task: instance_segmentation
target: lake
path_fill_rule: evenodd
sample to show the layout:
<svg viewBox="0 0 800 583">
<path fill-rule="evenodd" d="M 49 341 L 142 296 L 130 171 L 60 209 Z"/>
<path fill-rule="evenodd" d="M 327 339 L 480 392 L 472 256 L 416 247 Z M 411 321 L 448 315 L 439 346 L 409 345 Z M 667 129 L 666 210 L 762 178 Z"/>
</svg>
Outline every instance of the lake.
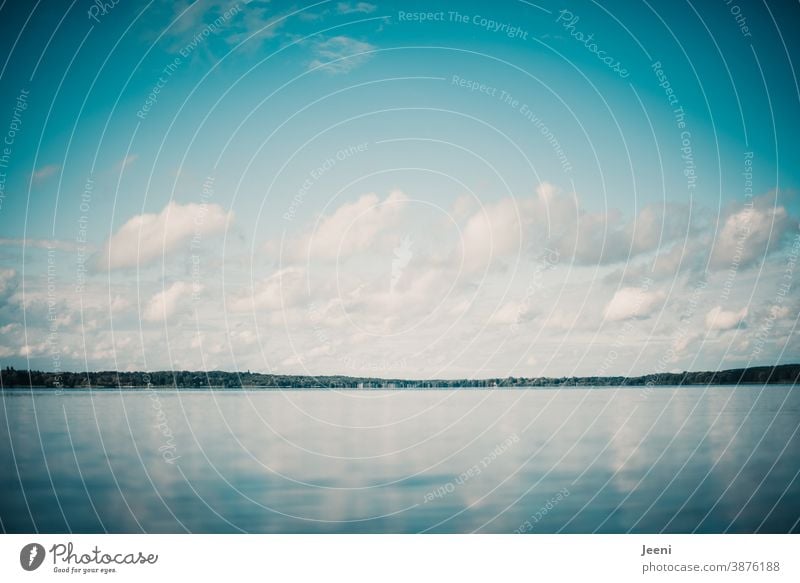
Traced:
<svg viewBox="0 0 800 583">
<path fill-rule="evenodd" d="M 5 389 L 0 418 L 0 518 L 5 532 L 99 532 L 454 533 L 797 532 L 800 513 L 800 392 L 791 386 L 442 390 L 91 390 Z"/>
</svg>

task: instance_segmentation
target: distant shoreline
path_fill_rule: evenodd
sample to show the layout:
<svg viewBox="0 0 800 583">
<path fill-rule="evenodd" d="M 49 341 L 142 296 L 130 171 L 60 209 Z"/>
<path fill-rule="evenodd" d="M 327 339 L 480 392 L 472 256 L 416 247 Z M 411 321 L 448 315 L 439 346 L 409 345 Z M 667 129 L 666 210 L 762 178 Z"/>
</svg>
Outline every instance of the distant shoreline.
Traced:
<svg viewBox="0 0 800 583">
<path fill-rule="evenodd" d="M 590 377 L 516 377 L 476 379 L 394 379 L 332 375 L 282 375 L 248 372 L 204 371 L 169 371 L 135 372 L 102 371 L 90 372 L 51 372 L 19 370 L 8 367 L 0 370 L 0 388 L 50 388 L 58 390 L 90 388 L 133 389 L 162 388 L 185 389 L 290 389 L 383 389 L 560 387 L 647 386 L 797 384 L 800 379 L 800 363 L 774 366 L 762 366 L 727 370 L 672 373 L 657 373 L 633 377 L 617 376 Z"/>
</svg>

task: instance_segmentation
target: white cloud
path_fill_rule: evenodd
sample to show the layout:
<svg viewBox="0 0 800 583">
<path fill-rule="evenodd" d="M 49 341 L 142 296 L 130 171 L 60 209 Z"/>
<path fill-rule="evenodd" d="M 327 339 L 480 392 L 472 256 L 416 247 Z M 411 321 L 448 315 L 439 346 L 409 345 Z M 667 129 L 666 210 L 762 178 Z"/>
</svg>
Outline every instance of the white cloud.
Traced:
<svg viewBox="0 0 800 583">
<path fill-rule="evenodd" d="M 583 318 L 581 314 L 575 311 L 569 311 L 561 309 L 554 309 L 546 315 L 542 325 L 549 330 L 557 330 L 568 331 L 574 329 L 582 322 L 588 323 L 588 318 Z"/>
<path fill-rule="evenodd" d="M 48 178 L 56 173 L 60 169 L 60 165 L 53 164 L 51 165 L 47 165 L 37 170 L 32 173 L 32 178 L 34 183 L 38 184 L 45 181 Z"/>
<path fill-rule="evenodd" d="M 534 196 L 508 197 L 486 205 L 471 216 L 463 229 L 465 261 L 467 269 L 479 269 L 487 265 L 490 259 L 498 258 L 524 247 L 530 249 L 547 249 L 559 252 L 562 261 L 570 261 L 580 265 L 603 265 L 624 261 L 636 256 L 654 251 L 677 238 L 685 232 L 688 219 L 686 208 L 678 205 L 644 207 L 632 220 L 625 220 L 621 212 L 614 210 L 607 212 L 589 212 L 582 208 L 577 195 L 564 193 L 551 184 L 544 182 L 539 185 Z M 454 208 L 463 209 L 468 202 L 461 197 Z"/>
<path fill-rule="evenodd" d="M 523 236 L 524 210 L 520 210 L 518 201 L 512 198 L 506 198 L 497 202 L 486 205 L 471 216 L 466 223 L 462 231 L 461 247 L 463 255 L 464 269 L 468 272 L 472 272 L 486 269 L 490 263 L 511 253 L 520 251 Z"/>
<path fill-rule="evenodd" d="M 747 315 L 748 311 L 747 306 L 737 311 L 729 311 L 723 310 L 721 306 L 716 306 L 707 313 L 705 319 L 706 327 L 710 330 L 724 331 L 733 329 L 741 325 Z"/>
<path fill-rule="evenodd" d="M 341 308 L 348 314 L 350 319 L 371 332 L 388 333 L 408 328 L 421 319 L 429 317 L 442 303 L 452 285 L 451 277 L 440 270 L 422 268 L 410 269 L 404 276 L 401 284 L 392 289 L 382 277 L 367 284 L 361 284 L 343 294 Z M 452 307 L 449 303 L 440 307 L 444 311 L 448 311 Z M 354 284 L 340 284 L 340 289 L 345 285 L 350 287 Z"/>
<path fill-rule="evenodd" d="M 73 252 L 77 250 L 79 246 L 92 249 L 92 247 L 87 245 L 80 245 L 75 241 L 51 239 L 17 238 L 0 238 L 0 246 L 16 246 L 29 248 L 46 249 L 52 249 L 62 251 Z"/>
<path fill-rule="evenodd" d="M 164 321 L 176 314 L 182 308 L 188 306 L 193 286 L 188 282 L 177 281 L 167 288 L 153 295 L 143 313 L 143 319 L 150 322 L 157 322 Z"/>
<path fill-rule="evenodd" d="M 665 217 L 671 225 L 665 232 L 668 236 L 659 245 L 655 256 L 637 264 L 630 262 L 625 266 L 624 280 L 635 281 L 645 276 L 657 279 L 671 278 L 688 271 L 699 273 L 725 271 L 738 272 L 759 264 L 762 259 L 782 247 L 795 219 L 790 216 L 786 208 L 776 203 L 773 192 L 752 199 L 752 204 L 740 203 L 732 204 L 717 218 L 701 209 L 694 213 L 695 219 L 690 222 L 684 207 L 671 204 Z M 639 249 L 646 252 L 654 240 L 647 233 L 656 232 L 660 219 L 642 221 L 644 238 L 640 240 Z M 619 272 L 610 276 L 610 280 L 618 280 L 623 274 Z M 660 248 L 672 241 L 671 245 L 665 251 Z"/>
<path fill-rule="evenodd" d="M 673 350 L 676 354 L 673 360 L 677 359 L 678 355 L 684 354 L 689 347 L 692 344 L 701 338 L 701 334 L 697 333 L 685 333 L 687 334 L 679 335 L 673 339 L 671 346 Z"/>
<path fill-rule="evenodd" d="M 131 154 L 122 159 L 115 167 L 115 171 L 121 171 L 127 168 L 133 164 L 138 158 L 138 154 Z"/>
<path fill-rule="evenodd" d="M 132 304 L 125 298 L 118 294 L 110 301 L 109 309 L 113 312 L 118 313 L 127 310 Z"/>
<path fill-rule="evenodd" d="M 28 345 L 24 345 L 20 348 L 19 353 L 20 356 L 28 357 L 34 354 L 36 350 L 34 346 Z"/>
<path fill-rule="evenodd" d="M 361 13 L 368 14 L 373 12 L 378 8 L 374 5 L 366 2 L 338 2 L 336 9 L 339 14 L 344 14 Z"/>
<path fill-rule="evenodd" d="M 258 311 L 274 312 L 286 308 L 301 305 L 303 299 L 308 297 L 305 285 L 305 270 L 294 267 L 290 267 L 281 270 L 255 284 L 253 293 L 232 298 L 228 305 L 233 312 Z"/>
<path fill-rule="evenodd" d="M 233 220 L 233 212 L 227 212 L 217 204 L 196 204 L 192 203 L 184 205 L 171 201 L 160 213 L 138 215 L 130 219 L 109 239 L 95 256 L 93 264 L 95 268 L 101 270 L 123 268 L 146 264 L 176 249 L 195 235 L 203 236 L 215 234 L 224 231 Z"/>
<path fill-rule="evenodd" d="M 314 59 L 309 65 L 309 69 L 315 69 L 319 67 L 331 74 L 339 74 L 346 73 L 367 61 L 372 56 L 370 52 L 376 48 L 374 45 L 345 36 L 341 35 L 317 41 L 313 46 Z"/>
<path fill-rule="evenodd" d="M 525 303 L 512 301 L 504 304 L 497 310 L 491 316 L 490 322 L 495 324 L 512 325 L 516 325 L 528 320 L 531 316 L 529 306 Z"/>
<path fill-rule="evenodd" d="M 563 193 L 549 183 L 541 183 L 533 196 L 506 197 L 477 206 L 473 200 L 463 196 L 454 201 L 453 212 L 461 226 L 460 241 L 445 242 L 442 231 L 435 248 L 441 259 L 439 267 L 455 272 L 460 268 L 468 275 L 482 272 L 490 267 L 505 267 L 513 257 L 523 258 L 545 251 L 560 256 L 560 262 L 594 266 L 621 262 L 637 256 L 653 252 L 678 238 L 686 231 L 688 216 L 684 207 L 678 205 L 645 207 L 632 220 L 623 220 L 621 212 L 593 213 L 582 210 L 577 197 Z M 288 247 L 290 257 L 296 260 L 311 258 L 343 258 L 368 248 L 376 242 L 382 232 L 399 224 L 407 197 L 395 191 L 383 204 L 375 194 L 364 195 L 356 201 L 342 205 L 330 215 L 321 219 L 313 236 L 295 239 Z M 682 255 L 680 246 L 673 245 L 669 255 L 660 261 L 659 271 L 673 269 Z M 268 249 L 276 249 L 276 242 L 270 242 Z"/>
<path fill-rule="evenodd" d="M 474 196 L 465 194 L 458 197 L 452 204 L 451 214 L 458 220 L 466 218 L 471 212 L 472 214 L 477 206 L 477 202 Z"/>
<path fill-rule="evenodd" d="M 172 14 L 164 16 L 173 24 L 164 32 L 172 39 L 174 51 L 188 47 L 196 51 L 201 48 L 203 52 L 210 50 L 208 39 L 197 40 L 196 36 L 204 30 L 209 30 L 229 42 L 234 30 L 241 28 L 242 13 L 246 16 L 252 14 L 254 20 L 258 20 L 260 28 L 267 25 L 267 8 L 258 6 L 262 3 L 251 0 L 243 3 L 250 5 L 242 6 L 241 0 L 176 0 L 170 3 L 165 3 L 164 9 L 171 10 Z"/>
<path fill-rule="evenodd" d="M 727 269 L 733 267 L 744 267 L 757 263 L 759 259 L 780 245 L 786 232 L 790 225 L 790 219 L 785 208 L 776 204 L 772 195 L 768 194 L 753 199 L 753 205 L 732 212 L 725 218 L 724 223 L 713 244 L 713 251 L 711 255 L 711 266 L 718 269 Z"/>
<path fill-rule="evenodd" d="M 252 1 L 248 6 L 244 7 L 237 15 L 224 24 L 226 31 L 223 38 L 230 45 L 237 45 L 242 42 L 246 41 L 240 50 L 253 52 L 260 48 L 263 41 L 267 41 L 278 37 L 294 9 L 290 9 L 280 13 L 275 11 L 275 6 L 264 5 L 258 6 Z"/>
<path fill-rule="evenodd" d="M 355 202 L 343 204 L 330 215 L 322 218 L 313 232 L 291 242 L 288 251 L 289 258 L 304 259 L 308 256 L 321 259 L 343 259 L 355 253 L 364 251 L 372 247 L 380 234 L 397 224 L 407 206 L 408 197 L 400 191 L 394 191 L 382 202 L 376 194 L 363 195 Z"/>
<path fill-rule="evenodd" d="M 626 320 L 633 318 L 646 318 L 659 308 L 663 303 L 665 296 L 663 292 L 655 291 L 647 291 L 637 287 L 626 287 L 617 291 L 611 300 L 606 306 L 604 310 L 604 316 L 607 320 L 614 321 Z"/>
<path fill-rule="evenodd" d="M 772 305 L 769 311 L 769 316 L 773 319 L 780 320 L 788 318 L 791 314 L 790 307 L 785 306 Z"/>
<path fill-rule="evenodd" d="M 191 286 L 187 268 L 175 253 L 189 253 L 197 209 L 185 204 L 133 219 L 114 232 L 100 259 L 114 258 L 113 267 L 137 265 L 136 246 L 143 247 L 142 261 L 157 261 L 165 249 L 171 254 L 163 290 L 145 285 L 138 308 L 132 273 L 121 273 L 106 287 L 104 278 L 93 278 L 82 296 L 73 295 L 71 271 L 60 272 L 58 317 L 64 367 L 112 368 L 126 336 L 134 342 L 124 349 L 127 369 L 147 360 L 149 367 L 169 367 L 171 358 L 185 367 L 249 368 L 303 371 L 298 361 L 289 359 L 295 349 L 312 374 L 376 370 L 399 376 L 435 376 L 571 374 L 650 372 L 658 367 L 701 368 L 717 365 L 726 354 L 743 362 L 752 356 L 755 336 L 772 317 L 763 359 L 796 347 L 800 336 L 791 326 L 799 308 L 789 295 L 776 306 L 775 291 L 786 267 L 786 256 L 770 254 L 763 271 L 740 272 L 727 304 L 707 315 L 727 273 L 702 274 L 712 252 L 711 233 L 716 223 L 714 210 L 693 209 L 694 223 L 688 226 L 685 208 L 644 207 L 634 215 L 591 210 L 574 195 L 544 184 L 522 197 L 456 198 L 438 201 L 447 212 L 420 214 L 413 200 L 430 198 L 424 193 L 378 193 L 337 200 L 314 221 L 292 224 L 279 266 L 266 271 L 264 254 L 250 255 L 238 249 L 203 264 L 203 274 L 224 264 L 227 282 L 203 280 L 210 287 L 224 283 L 227 302 L 209 290 L 198 303 L 190 302 Z M 49 367 L 46 284 L 42 276 L 46 263 L 39 261 L 26 273 L 25 306 L 15 285 L 21 275 L 0 268 L 0 296 L 11 294 L 9 302 L 0 306 L 0 356 L 15 366 L 29 356 L 33 367 Z M 529 341 L 495 353 L 498 340 L 535 317 Z M 688 269 L 690 277 L 637 289 L 641 277 L 666 277 Z M 736 334 L 736 349 L 714 339 L 724 330 L 747 321 Z M 230 214 L 216 207 L 214 232 L 222 231 L 230 221 Z M 140 346 L 138 320 L 173 324 L 168 337 L 160 324 L 146 325 Z M 198 336 L 188 321 L 194 308 L 203 320 L 203 333 Z M 725 211 L 718 223 L 721 234 L 728 219 L 741 211 L 741 204 Z M 28 338 L 8 323 L 22 322 L 22 308 L 26 310 Z M 621 357 L 611 365 L 604 361 L 613 342 Z M 481 268 L 488 266 L 490 260 L 507 269 L 491 269 L 481 278 Z M 706 285 L 691 300 L 697 277 Z M 115 341 L 105 340 L 113 316 Z M 464 251 L 468 270 L 458 273 Z M 670 309 L 661 310 L 668 287 Z M 21 245 L 22 240 L 0 240 L 0 244 Z M 753 289 L 752 299 L 742 298 L 740 292 Z M 47 242 L 31 240 L 23 244 L 45 246 Z M 747 301 L 751 312 L 736 312 Z M 84 320 L 76 310 L 84 300 Z M 641 269 L 636 279 L 628 280 L 634 269 Z M 117 255 L 117 244 L 128 254 Z M 84 349 L 83 335 L 92 340 Z"/>
<path fill-rule="evenodd" d="M 0 269 L 0 300 L 4 299 L 12 293 L 16 289 L 18 281 L 17 278 L 17 272 L 13 269 Z"/>
<path fill-rule="evenodd" d="M 685 231 L 689 218 L 685 208 L 678 205 L 663 206 L 653 205 L 645 207 L 632 219 L 626 220 L 621 212 L 613 209 L 606 212 L 589 212 L 582 208 L 577 195 L 565 195 L 545 182 L 538 189 L 539 196 L 534 209 L 537 228 L 547 237 L 550 246 L 563 256 L 583 265 L 604 265 L 628 260 L 638 255 L 655 251 L 661 246 L 672 241 Z"/>
<path fill-rule="evenodd" d="M 465 313 L 472 305 L 472 300 L 465 298 L 459 299 L 455 299 L 450 302 L 450 306 L 446 313 L 458 316 Z"/>
</svg>

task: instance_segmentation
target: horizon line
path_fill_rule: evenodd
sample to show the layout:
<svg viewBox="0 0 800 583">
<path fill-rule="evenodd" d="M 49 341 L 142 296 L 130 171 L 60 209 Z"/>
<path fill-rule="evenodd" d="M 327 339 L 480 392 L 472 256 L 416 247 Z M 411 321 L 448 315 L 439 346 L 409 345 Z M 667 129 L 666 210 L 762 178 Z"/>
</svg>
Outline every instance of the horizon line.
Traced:
<svg viewBox="0 0 800 583">
<path fill-rule="evenodd" d="M 690 374 L 696 375 L 703 374 L 741 373 L 761 369 L 770 369 L 773 373 L 777 369 L 793 367 L 800 367 L 800 362 L 794 363 L 767 365 L 759 365 L 727 369 L 671 372 L 665 371 L 631 375 L 601 375 L 545 376 L 496 376 L 492 377 L 416 378 L 396 378 L 361 376 L 356 376 L 341 374 L 306 374 L 284 373 L 252 371 L 231 371 L 219 369 L 203 370 L 176 369 L 123 371 L 117 370 L 69 371 L 47 371 L 31 369 L 17 369 L 11 366 L 0 368 L 0 380 L 6 371 L 10 370 L 18 373 L 54 375 L 56 377 L 63 375 L 88 375 L 105 373 L 115 375 L 140 375 L 190 373 L 207 375 L 215 373 L 240 376 L 247 375 L 277 376 L 295 378 L 335 378 L 359 380 L 394 382 L 412 382 L 459 381 L 476 382 L 514 379 L 529 380 L 557 380 L 566 379 L 570 380 L 587 379 L 635 379 L 665 375 L 676 376 Z M 794 382 L 800 379 L 800 370 L 799 370 Z"/>
</svg>

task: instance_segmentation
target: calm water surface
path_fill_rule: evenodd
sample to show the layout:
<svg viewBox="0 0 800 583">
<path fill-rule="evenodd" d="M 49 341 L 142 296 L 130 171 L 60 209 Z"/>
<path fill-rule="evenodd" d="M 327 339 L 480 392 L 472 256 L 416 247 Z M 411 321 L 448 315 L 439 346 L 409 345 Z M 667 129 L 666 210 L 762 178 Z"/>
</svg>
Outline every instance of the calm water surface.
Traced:
<svg viewBox="0 0 800 583">
<path fill-rule="evenodd" d="M 4 390 L 0 416 L 0 518 L 5 532 L 514 532 L 797 532 L 800 515 L 800 392 L 791 386 L 751 387 L 381 391 L 256 391 L 74 390 L 59 395 L 50 390 Z"/>
</svg>

